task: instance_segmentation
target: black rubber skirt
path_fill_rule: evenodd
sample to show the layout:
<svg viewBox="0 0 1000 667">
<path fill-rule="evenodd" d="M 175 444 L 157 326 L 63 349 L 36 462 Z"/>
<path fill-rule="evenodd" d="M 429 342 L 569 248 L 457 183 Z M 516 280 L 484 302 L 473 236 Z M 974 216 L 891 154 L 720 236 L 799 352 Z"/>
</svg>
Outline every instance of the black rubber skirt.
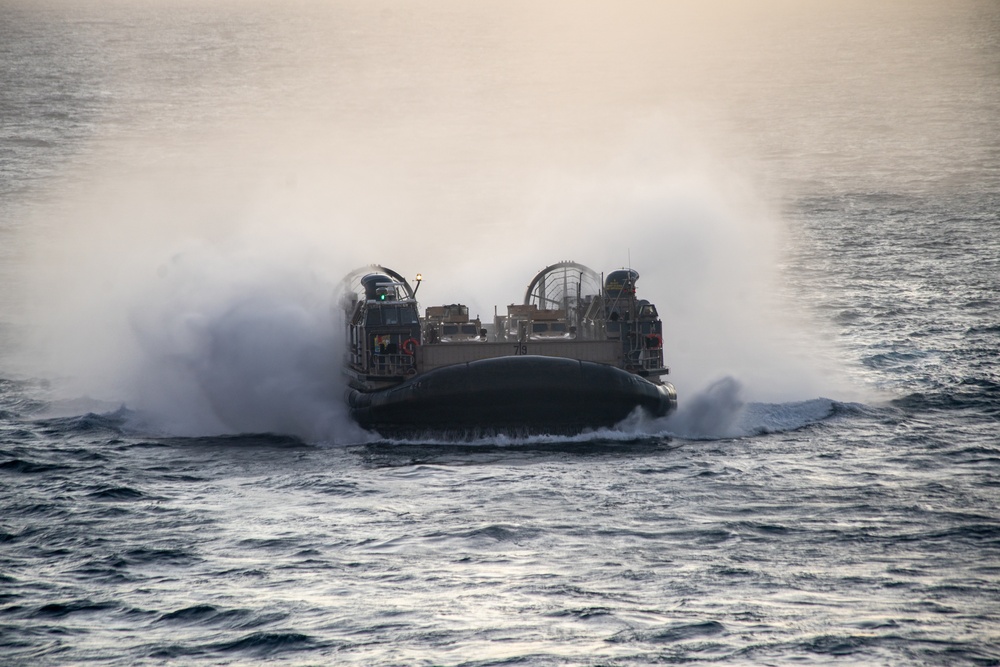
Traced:
<svg viewBox="0 0 1000 667">
<path fill-rule="evenodd" d="M 390 389 L 369 393 L 349 390 L 347 396 L 352 417 L 363 427 L 387 435 L 408 435 L 432 432 L 456 432 L 577 433 L 585 429 L 612 426 L 640 408 L 653 417 L 665 416 L 676 407 L 676 392 L 671 384 L 657 384 L 618 368 L 584 361 L 544 356 L 507 356 L 434 369 Z"/>
</svg>

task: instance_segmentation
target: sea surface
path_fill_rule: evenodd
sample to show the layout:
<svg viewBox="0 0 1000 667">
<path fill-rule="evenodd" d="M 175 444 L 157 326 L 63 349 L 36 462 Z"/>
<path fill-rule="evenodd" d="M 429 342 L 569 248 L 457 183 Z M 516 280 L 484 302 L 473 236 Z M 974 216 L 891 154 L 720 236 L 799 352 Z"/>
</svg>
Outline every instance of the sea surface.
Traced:
<svg viewBox="0 0 1000 667">
<path fill-rule="evenodd" d="M 622 4 L 612 8 L 571 3 L 140 2 L 0 2 L 0 665 L 652 665 L 1000 665 L 1000 7 L 992 2 Z M 516 300 L 535 270 L 570 255 L 603 271 L 634 261 L 642 295 L 659 305 L 680 402 L 677 415 L 572 437 L 473 435 L 394 442 L 351 426 L 339 402 L 337 324 L 330 313 L 338 275 L 372 261 L 426 274 L 422 305 L 487 295 L 482 309 Z"/>
</svg>

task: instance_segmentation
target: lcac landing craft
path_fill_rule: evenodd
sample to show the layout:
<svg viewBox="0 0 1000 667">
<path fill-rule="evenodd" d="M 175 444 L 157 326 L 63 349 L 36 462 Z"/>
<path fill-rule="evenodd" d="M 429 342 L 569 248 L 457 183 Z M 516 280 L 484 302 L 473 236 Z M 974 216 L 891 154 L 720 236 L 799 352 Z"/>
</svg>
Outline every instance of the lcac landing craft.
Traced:
<svg viewBox="0 0 1000 667">
<path fill-rule="evenodd" d="M 421 318 L 414 289 L 399 273 L 376 264 L 356 270 L 345 278 L 340 304 L 345 316 L 347 348 L 344 370 L 350 382 L 347 397 L 351 416 L 362 426 L 388 437 L 447 432 L 570 433 L 614 425 L 640 409 L 654 417 L 665 416 L 676 408 L 677 396 L 673 385 L 660 379 L 670 371 L 664 364 L 662 323 L 653 304 L 636 296 L 637 272 L 631 269 L 614 270 L 604 279 L 593 270 L 576 262 L 561 262 L 542 269 L 529 284 L 522 303 L 509 305 L 505 316 L 495 313 L 492 325 L 469 317 L 468 307 L 458 304 L 428 307 Z"/>
</svg>

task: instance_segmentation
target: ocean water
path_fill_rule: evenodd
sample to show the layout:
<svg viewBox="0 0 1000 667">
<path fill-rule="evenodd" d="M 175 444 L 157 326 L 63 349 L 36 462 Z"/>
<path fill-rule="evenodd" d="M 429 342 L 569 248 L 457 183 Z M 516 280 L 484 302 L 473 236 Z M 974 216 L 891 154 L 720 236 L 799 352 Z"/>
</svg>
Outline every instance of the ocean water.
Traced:
<svg viewBox="0 0 1000 667">
<path fill-rule="evenodd" d="M 1000 665 L 1000 12 L 994 2 L 908 3 L 625 5 L 295 2 L 21 2 L 0 0 L 0 665 L 635 665 L 689 663 L 753 665 Z M 666 420 L 631 419 L 613 429 L 572 437 L 473 435 L 391 442 L 351 425 L 340 401 L 338 330 L 331 308 L 339 276 L 371 261 L 423 275 L 422 305 L 462 301 L 481 311 L 517 300 L 535 270 L 569 256 L 601 270 L 631 264 L 641 272 L 639 290 L 659 306 L 681 408 Z"/>
</svg>

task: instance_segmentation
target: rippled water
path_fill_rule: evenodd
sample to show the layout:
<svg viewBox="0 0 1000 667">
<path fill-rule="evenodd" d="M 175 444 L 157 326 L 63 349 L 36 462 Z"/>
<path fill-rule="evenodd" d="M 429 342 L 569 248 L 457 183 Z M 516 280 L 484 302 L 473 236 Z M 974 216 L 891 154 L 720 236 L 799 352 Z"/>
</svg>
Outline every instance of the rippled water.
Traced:
<svg viewBox="0 0 1000 667">
<path fill-rule="evenodd" d="M 859 663 L 987 664 L 996 660 L 998 545 L 995 403 L 992 419 L 937 414 L 925 404 L 876 408 L 828 402 L 823 406 L 755 406 L 763 414 L 798 413 L 798 420 L 818 420 L 793 430 L 715 441 L 646 438 L 494 444 L 317 446 L 278 436 L 153 439 L 128 435 L 123 414 L 48 420 L 6 419 L 3 474 L 4 649 L 24 664 L 200 662 L 250 663 L 270 657 L 306 664 L 623 664 L 699 660 L 745 663 L 821 662 L 840 658 Z"/>
<path fill-rule="evenodd" d="M 991 3 L 853 5 L 799 14 L 772 4 L 740 15 L 665 14 L 637 5 L 626 12 L 478 8 L 448 3 L 408 10 L 317 3 L 134 7 L 105 1 L 84 6 L 1 4 L 0 187 L 0 665 L 260 664 L 635 665 L 668 663 L 1000 665 L 1000 143 L 999 15 Z M 516 298 L 533 269 L 557 259 L 559 234 L 506 223 L 508 213 L 559 215 L 559 204 L 518 201 L 522 189 L 537 193 L 540 186 L 607 212 L 607 202 L 585 194 L 613 181 L 608 199 L 653 236 L 661 255 L 629 239 L 633 259 L 645 252 L 640 288 L 663 312 L 682 407 L 674 418 L 578 436 L 386 441 L 345 424 L 330 371 L 333 327 L 324 324 L 334 283 L 320 268 L 329 253 L 342 268 L 342 238 L 369 261 L 455 262 L 453 241 L 479 260 L 511 254 L 502 292 Z M 581 179 L 579 162 L 603 162 L 623 137 L 609 126 L 663 109 L 722 136 L 729 152 L 752 160 L 758 181 L 714 170 L 707 191 L 744 187 L 782 196 L 774 255 L 758 210 L 733 218 L 705 202 L 705 182 L 652 154 L 668 148 L 701 160 L 660 124 L 612 168 Z M 775 292 L 800 321 L 770 319 L 753 256 L 779 270 Z M 564 239 L 574 253 L 615 245 L 603 226 Z M 428 282 L 423 294 L 444 299 L 468 286 Z M 677 97 L 699 101 L 709 118 L 677 111 Z M 814 355 L 773 347 L 772 340 L 807 342 Z M 543 248 L 505 245 L 530 230 Z M 253 272 L 271 252 L 282 271 Z M 424 233 L 392 220 L 405 208 Z M 666 173 L 651 195 L 645 167 Z M 294 254 L 295 244 L 315 247 L 321 261 Z M 326 235 L 307 225 L 313 200 Z M 477 264 L 459 261 L 452 276 L 473 274 Z M 688 52 L 687 28 L 708 47 Z M 405 233 L 414 245 L 383 244 Z"/>
</svg>

